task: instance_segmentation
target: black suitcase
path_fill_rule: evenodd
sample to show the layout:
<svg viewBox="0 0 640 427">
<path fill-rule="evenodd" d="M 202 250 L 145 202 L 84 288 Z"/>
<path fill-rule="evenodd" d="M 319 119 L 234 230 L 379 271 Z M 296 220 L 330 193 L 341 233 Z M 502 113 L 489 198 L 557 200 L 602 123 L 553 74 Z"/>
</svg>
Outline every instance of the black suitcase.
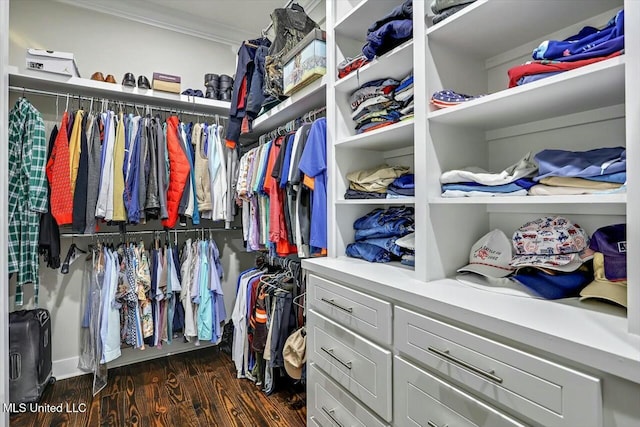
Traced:
<svg viewBox="0 0 640 427">
<path fill-rule="evenodd" d="M 48 384 L 55 382 L 55 378 L 52 375 L 51 323 L 49 311 L 39 308 L 38 309 L 17 311 L 9 313 L 9 391 L 10 403 L 28 403 L 37 402 Z"/>
</svg>

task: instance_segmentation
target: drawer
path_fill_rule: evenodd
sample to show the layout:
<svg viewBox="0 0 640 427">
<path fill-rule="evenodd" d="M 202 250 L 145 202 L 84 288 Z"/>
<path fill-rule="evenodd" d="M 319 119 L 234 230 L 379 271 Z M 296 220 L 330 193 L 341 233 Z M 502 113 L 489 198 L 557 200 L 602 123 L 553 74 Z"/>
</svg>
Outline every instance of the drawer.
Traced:
<svg viewBox="0 0 640 427">
<path fill-rule="evenodd" d="M 479 394 L 547 427 L 602 426 L 602 401 L 600 380 L 541 358 L 420 314 L 396 306 L 395 317 L 395 328 L 396 346 L 400 352 L 412 357 L 450 379 Z"/>
<path fill-rule="evenodd" d="M 394 420 L 397 425 L 408 426 L 439 427 L 449 426 L 462 427 L 523 427 L 523 424 L 468 394 L 422 370 L 396 356 L 394 360 Z"/>
<path fill-rule="evenodd" d="M 386 421 L 391 421 L 391 381 L 392 357 L 391 352 L 347 330 L 316 312 L 309 310 L 308 322 L 307 349 L 308 360 L 314 363 L 329 376 Z"/>
<path fill-rule="evenodd" d="M 310 420 L 313 416 L 313 421 L 318 425 L 326 426 L 379 427 L 383 427 L 388 425 L 379 420 L 367 409 L 361 404 L 354 399 L 338 385 L 319 370 L 315 364 L 309 363 L 307 397 L 307 409 Z"/>
<path fill-rule="evenodd" d="M 331 319 L 368 338 L 386 345 L 391 345 L 392 323 L 392 307 L 390 303 L 343 286 L 315 275 L 310 275 L 309 284 L 311 291 L 310 305 L 317 311 Z"/>
</svg>

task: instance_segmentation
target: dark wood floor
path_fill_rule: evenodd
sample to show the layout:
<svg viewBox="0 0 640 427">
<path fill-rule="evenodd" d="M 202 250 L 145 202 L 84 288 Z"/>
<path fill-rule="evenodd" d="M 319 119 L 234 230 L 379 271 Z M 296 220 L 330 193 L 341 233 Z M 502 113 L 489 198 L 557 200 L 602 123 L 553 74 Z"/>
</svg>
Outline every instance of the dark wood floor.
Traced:
<svg viewBox="0 0 640 427">
<path fill-rule="evenodd" d="M 280 383 L 276 393 L 266 396 L 256 385 L 245 379 L 237 379 L 234 366 L 229 356 L 215 348 L 208 348 L 109 370 L 109 384 L 96 396 L 92 398 L 92 375 L 86 375 L 56 382 L 45 391 L 41 403 L 56 405 L 63 403 L 75 404 L 86 403 L 87 409 L 86 413 L 28 413 L 11 415 L 10 426 L 88 426 L 168 426 L 175 427 L 198 426 L 280 426 L 293 427 L 306 425 L 306 394 L 300 385 Z"/>
</svg>

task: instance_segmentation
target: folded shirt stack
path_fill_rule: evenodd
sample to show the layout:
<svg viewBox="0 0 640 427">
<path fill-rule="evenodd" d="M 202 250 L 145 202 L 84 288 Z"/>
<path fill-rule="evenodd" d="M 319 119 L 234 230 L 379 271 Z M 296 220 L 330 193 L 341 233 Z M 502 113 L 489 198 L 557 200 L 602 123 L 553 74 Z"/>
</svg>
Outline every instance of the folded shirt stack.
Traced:
<svg viewBox="0 0 640 427">
<path fill-rule="evenodd" d="M 536 184 L 530 179 L 538 172 L 538 166 L 531 158 L 531 153 L 527 153 L 522 159 L 500 172 L 492 173 L 478 167 L 470 167 L 444 172 L 439 179 L 442 185 L 442 197 L 474 197 L 479 196 L 483 197 L 500 196 L 526 196 L 528 189 Z"/>
<path fill-rule="evenodd" d="M 609 147 L 580 152 L 554 149 L 544 150 L 536 154 L 534 159 L 538 166 L 538 173 L 533 179 L 537 184 L 529 189 L 529 195 L 566 195 L 616 193 L 626 191 L 626 149 L 622 147 Z"/>
<path fill-rule="evenodd" d="M 564 40 L 547 40 L 541 43 L 533 52 L 532 56 L 534 60 L 512 68 L 508 70 L 509 82 L 509 87 L 525 84 L 559 74 L 580 67 L 621 55 L 624 51 L 624 10 L 620 10 L 601 30 L 590 26 L 583 27 L 578 34 L 573 35 Z"/>
<path fill-rule="evenodd" d="M 409 168 L 401 166 L 391 166 L 384 164 L 369 169 L 356 171 L 348 173 L 346 177 L 350 182 L 349 188 L 345 195 L 345 199 L 381 199 L 387 197 L 388 187 L 395 183 L 394 190 L 402 192 L 408 189 L 399 187 L 410 186 L 413 178 L 404 178 L 396 183 L 398 178 L 409 173 Z"/>
<path fill-rule="evenodd" d="M 355 242 L 348 245 L 346 249 L 346 255 L 350 257 L 359 258 L 372 262 L 387 262 L 400 259 L 405 255 L 411 254 L 406 249 L 396 244 L 398 239 L 414 231 L 414 210 L 410 207 L 394 207 L 386 210 L 379 208 L 358 219 L 354 222 Z"/>
<path fill-rule="evenodd" d="M 468 6 L 477 0 L 433 0 L 431 4 L 431 10 L 435 15 L 433 18 L 433 23 L 434 25 L 449 17 L 463 9 Z"/>
<path fill-rule="evenodd" d="M 452 90 L 441 90 L 433 94 L 430 100 L 431 104 L 439 108 L 444 108 L 449 107 L 456 106 L 463 103 L 474 100 L 485 95 L 471 95 L 461 94 L 456 92 Z"/>
<path fill-rule="evenodd" d="M 407 173 L 396 178 L 387 188 L 387 198 L 391 199 L 396 198 L 400 198 L 413 197 L 415 194 L 415 187 L 414 174 Z"/>
<path fill-rule="evenodd" d="M 390 125 L 413 114 L 413 75 L 412 73 L 401 81 L 391 78 L 373 80 L 364 84 L 350 96 L 350 104 L 353 111 L 352 118 L 355 122 L 355 129 L 358 134 Z"/>
<path fill-rule="evenodd" d="M 386 15 L 371 25 L 367 30 L 366 43 L 362 49 L 363 54 L 370 62 L 375 56 L 380 56 L 397 46 L 412 38 L 413 33 L 412 6 L 412 0 L 405 0 L 402 4 L 397 6 Z"/>
</svg>

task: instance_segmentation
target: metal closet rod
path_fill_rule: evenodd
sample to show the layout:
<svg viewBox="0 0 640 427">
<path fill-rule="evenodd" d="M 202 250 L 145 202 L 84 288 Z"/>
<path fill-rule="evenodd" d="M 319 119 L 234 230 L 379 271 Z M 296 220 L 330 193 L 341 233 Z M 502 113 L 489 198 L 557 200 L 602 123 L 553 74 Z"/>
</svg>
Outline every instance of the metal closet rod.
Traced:
<svg viewBox="0 0 640 427">
<path fill-rule="evenodd" d="M 238 226 L 232 226 L 228 228 L 217 227 L 213 228 L 198 228 L 174 230 L 147 230 L 127 232 L 100 232 L 93 234 L 69 233 L 61 233 L 60 238 L 91 238 L 107 236 L 120 236 L 124 235 L 128 236 L 135 235 L 160 234 L 167 232 L 170 234 L 196 233 L 207 232 L 217 232 L 239 230 L 242 228 Z"/>
<path fill-rule="evenodd" d="M 64 98 L 68 97 L 72 100 L 80 99 L 86 101 L 93 101 L 98 102 L 105 100 L 113 104 L 127 106 L 135 108 L 139 107 L 141 108 L 148 107 L 152 110 L 173 113 L 178 113 L 195 116 L 204 117 L 215 118 L 219 120 L 227 120 L 227 117 L 221 116 L 218 114 L 204 113 L 179 109 L 158 106 L 146 103 L 140 103 L 140 104 L 128 102 L 120 101 L 104 97 L 89 97 L 81 95 L 73 95 L 69 93 L 56 92 L 13 86 L 9 86 L 9 91 L 39 95 L 44 96 Z"/>
</svg>

